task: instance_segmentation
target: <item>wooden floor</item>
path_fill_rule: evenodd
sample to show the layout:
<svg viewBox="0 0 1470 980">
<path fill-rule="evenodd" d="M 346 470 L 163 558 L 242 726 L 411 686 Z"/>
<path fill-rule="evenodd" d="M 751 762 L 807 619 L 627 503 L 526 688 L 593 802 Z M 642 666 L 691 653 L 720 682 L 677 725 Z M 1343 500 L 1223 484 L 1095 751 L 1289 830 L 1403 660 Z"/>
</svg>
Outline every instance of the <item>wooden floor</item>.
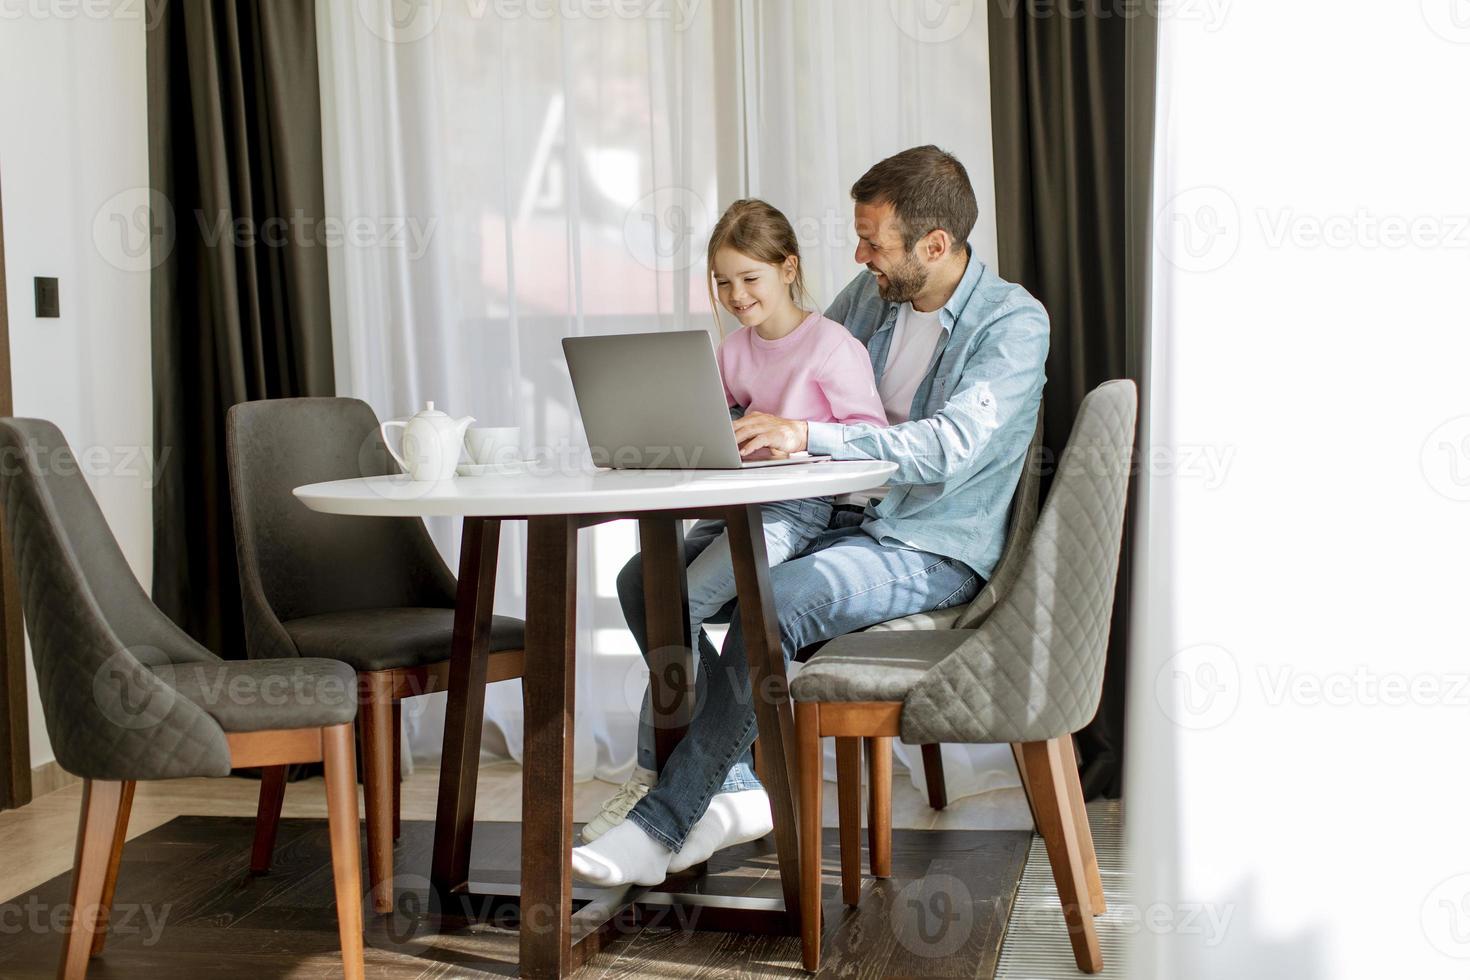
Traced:
<svg viewBox="0 0 1470 980">
<path fill-rule="evenodd" d="M 118 889 L 118 932 L 91 976 L 327 977 L 339 975 L 321 780 L 309 780 L 289 786 L 275 872 L 255 880 L 244 873 L 257 784 L 246 779 L 180 781 L 139 786 Z M 1029 832 L 946 831 L 895 831 L 893 880 L 865 882 L 863 905 L 846 911 L 837 899 L 835 833 L 828 840 L 827 954 L 823 977 L 990 977 L 1030 840 Z M 400 842 L 397 911 L 389 918 L 369 917 L 369 974 L 384 977 L 435 977 L 515 974 L 516 934 L 491 922 L 446 922 L 427 914 L 427 871 L 437 771 L 425 770 L 404 785 L 405 838 Z M 53 976 L 76 820 L 79 792 L 72 786 L 0 817 L 0 966 L 3 977 Z M 730 977 L 801 976 L 797 940 L 692 931 L 676 923 L 628 930 L 579 974 L 586 977 Z M 512 881 L 518 864 L 519 831 L 511 821 L 519 819 L 519 768 L 505 764 L 482 771 L 473 878 Z M 942 815 L 933 813 L 901 774 L 895 785 L 895 824 L 933 828 L 937 822 L 992 824 L 1011 804 L 989 800 L 959 801 Z M 769 840 L 732 851 L 712 868 L 754 890 L 777 885 Z M 576 819 L 589 818 L 615 787 L 596 782 L 577 785 Z"/>
</svg>

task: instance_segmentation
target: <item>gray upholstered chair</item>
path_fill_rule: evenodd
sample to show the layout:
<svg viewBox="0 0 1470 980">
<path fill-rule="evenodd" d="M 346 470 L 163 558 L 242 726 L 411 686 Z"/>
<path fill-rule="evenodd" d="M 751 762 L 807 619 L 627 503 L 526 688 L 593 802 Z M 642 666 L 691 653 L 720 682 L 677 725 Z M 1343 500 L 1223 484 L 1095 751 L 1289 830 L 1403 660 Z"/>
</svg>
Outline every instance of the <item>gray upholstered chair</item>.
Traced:
<svg viewBox="0 0 1470 980">
<path fill-rule="evenodd" d="M 1101 385 L 1084 399 L 1052 487 L 1011 585 L 979 628 L 856 633 L 828 642 L 793 680 L 799 769 L 804 963 L 812 971 L 819 966 L 821 925 L 821 737 L 831 735 L 838 739 L 843 899 L 856 905 L 861 881 L 858 835 L 860 787 L 853 763 L 866 743 L 871 756 L 887 756 L 894 736 L 907 743 L 1008 743 L 1019 746 L 1023 776 L 1056 879 L 1078 967 L 1092 973 L 1103 966 L 1092 916 L 1105 908 L 1070 737 L 1093 718 L 1100 698 L 1136 417 L 1136 387 L 1128 380 Z M 870 812 L 870 823 L 881 829 L 870 841 L 874 870 L 888 862 L 890 815 Z"/>
<path fill-rule="evenodd" d="M 352 723 L 357 711 L 354 672 L 338 660 L 301 659 L 224 662 L 192 640 L 154 605 L 134 577 L 61 433 L 49 421 L 0 418 L 0 498 L 18 575 L 46 727 L 59 766 L 84 780 L 71 894 L 75 914 L 63 945 L 60 977 L 84 977 L 90 958 L 102 952 L 136 780 L 228 775 L 233 768 L 324 761 L 340 939 L 346 977 L 364 976 L 357 806 Z"/>
<path fill-rule="evenodd" d="M 399 754 L 402 698 L 445 689 L 454 628 L 456 584 L 420 520 L 329 515 L 309 510 L 292 495 L 293 488 L 306 484 L 397 472 L 382 442 L 377 416 L 365 402 L 348 398 L 295 398 L 248 402 L 232 406 L 227 417 L 227 459 L 249 658 L 318 657 L 343 661 L 358 671 L 361 701 L 358 723 L 362 744 L 370 884 L 376 911 L 392 910 L 393 842 L 399 835 Z M 523 621 L 495 615 L 492 625 L 486 682 L 520 677 L 523 669 Z M 253 870 L 268 870 L 287 774 L 282 767 L 263 772 Z"/>
<path fill-rule="evenodd" d="M 867 632 L 898 630 L 974 629 L 981 625 L 1015 581 L 1036 521 L 1042 465 L 1043 416 L 1039 410 L 1037 423 L 1008 512 L 1006 539 L 998 562 L 985 586 L 970 603 L 941 610 L 918 613 L 873 626 Z M 924 743 L 920 748 L 929 805 L 936 811 L 947 807 L 947 791 L 939 743 Z M 870 789 L 877 794 L 872 810 L 888 813 L 891 801 L 891 758 L 869 755 Z"/>
</svg>

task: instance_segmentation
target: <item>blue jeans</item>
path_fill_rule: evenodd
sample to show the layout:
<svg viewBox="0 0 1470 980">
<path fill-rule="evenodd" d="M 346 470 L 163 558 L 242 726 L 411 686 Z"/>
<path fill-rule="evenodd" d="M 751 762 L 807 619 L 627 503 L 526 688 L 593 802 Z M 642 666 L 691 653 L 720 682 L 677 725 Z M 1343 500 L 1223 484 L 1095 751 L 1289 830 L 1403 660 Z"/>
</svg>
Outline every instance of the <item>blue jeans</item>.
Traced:
<svg viewBox="0 0 1470 980">
<path fill-rule="evenodd" d="M 696 647 L 705 622 L 715 616 L 738 594 L 728 534 L 721 525 L 720 532 L 687 563 L 687 576 L 691 629 L 691 650 Z M 821 535 L 827 531 L 834 511 L 832 498 L 819 497 L 763 504 L 761 510 L 768 563 L 772 568 L 802 553 Z"/>
<path fill-rule="evenodd" d="M 861 530 L 862 515 L 837 510 L 830 527 L 799 556 L 771 568 L 770 575 L 783 656 L 788 661 L 803 648 L 904 615 L 956 605 L 970 600 L 981 589 L 981 579 L 962 562 L 925 552 L 882 545 Z M 653 839 L 677 851 L 716 793 L 760 787 L 750 767 L 750 749 L 757 731 L 740 618 L 735 615 L 723 650 L 717 655 L 705 632 L 699 634 L 699 663 L 693 716 L 687 734 L 671 755 L 656 785 L 628 816 Z M 647 651 L 641 560 L 637 555 L 619 573 L 618 589 L 625 616 L 641 650 Z M 721 522 L 701 522 L 685 538 L 685 559 L 690 563 L 724 531 Z M 652 728 L 646 720 L 640 727 L 639 763 L 653 769 Z"/>
</svg>

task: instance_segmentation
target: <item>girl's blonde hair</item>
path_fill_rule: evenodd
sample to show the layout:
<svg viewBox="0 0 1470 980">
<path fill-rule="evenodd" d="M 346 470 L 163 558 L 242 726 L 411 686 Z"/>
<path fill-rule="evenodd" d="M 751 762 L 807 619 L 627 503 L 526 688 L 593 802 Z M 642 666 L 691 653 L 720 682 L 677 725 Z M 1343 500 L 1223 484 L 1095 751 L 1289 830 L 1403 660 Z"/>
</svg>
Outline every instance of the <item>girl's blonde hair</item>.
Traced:
<svg viewBox="0 0 1470 980">
<path fill-rule="evenodd" d="M 721 249 L 728 248 L 758 261 L 779 266 L 790 256 L 797 259 L 795 280 L 789 286 L 791 298 L 799 306 L 804 298 L 810 301 L 811 297 L 806 290 L 796 235 L 789 221 L 781 211 L 761 199 L 740 199 L 731 204 L 717 222 L 711 233 L 707 249 L 707 284 L 712 309 L 720 336 L 725 336 L 714 286 L 714 270 L 715 256 Z"/>
</svg>

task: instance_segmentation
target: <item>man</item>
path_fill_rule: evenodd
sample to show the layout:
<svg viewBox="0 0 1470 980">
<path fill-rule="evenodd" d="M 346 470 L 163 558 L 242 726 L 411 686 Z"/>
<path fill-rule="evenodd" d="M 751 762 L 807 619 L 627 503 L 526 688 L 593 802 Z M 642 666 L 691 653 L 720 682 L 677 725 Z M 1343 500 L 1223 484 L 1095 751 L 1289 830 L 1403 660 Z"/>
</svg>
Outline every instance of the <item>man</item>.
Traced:
<svg viewBox="0 0 1470 980">
<path fill-rule="evenodd" d="M 866 267 L 826 310 L 867 346 L 890 426 L 811 423 L 754 413 L 733 422 L 743 456 L 762 449 L 830 456 L 835 459 L 887 460 L 899 465 L 886 488 L 840 503 L 830 529 L 800 556 L 770 569 L 783 653 L 788 660 L 804 647 L 899 617 L 969 602 L 992 572 L 1003 546 L 1008 509 L 1037 420 L 1049 341 L 1049 321 L 1043 307 L 1022 288 L 1004 281 L 971 254 L 967 241 L 979 210 L 965 170 L 956 158 L 932 145 L 909 149 L 876 164 L 852 188 L 857 261 Z M 719 656 L 702 633 L 695 716 L 660 777 L 654 780 L 651 730 L 640 734 L 639 770 L 583 835 L 592 842 L 572 852 L 577 875 L 600 884 L 658 884 L 667 874 L 702 862 L 716 850 L 765 835 L 771 828 L 769 801 L 747 761 L 757 729 L 738 614 Z M 619 599 L 641 649 L 646 649 L 641 563 L 636 556 L 619 575 Z M 699 553 L 720 532 L 718 521 L 695 526 L 686 539 L 686 561 Z"/>
</svg>

